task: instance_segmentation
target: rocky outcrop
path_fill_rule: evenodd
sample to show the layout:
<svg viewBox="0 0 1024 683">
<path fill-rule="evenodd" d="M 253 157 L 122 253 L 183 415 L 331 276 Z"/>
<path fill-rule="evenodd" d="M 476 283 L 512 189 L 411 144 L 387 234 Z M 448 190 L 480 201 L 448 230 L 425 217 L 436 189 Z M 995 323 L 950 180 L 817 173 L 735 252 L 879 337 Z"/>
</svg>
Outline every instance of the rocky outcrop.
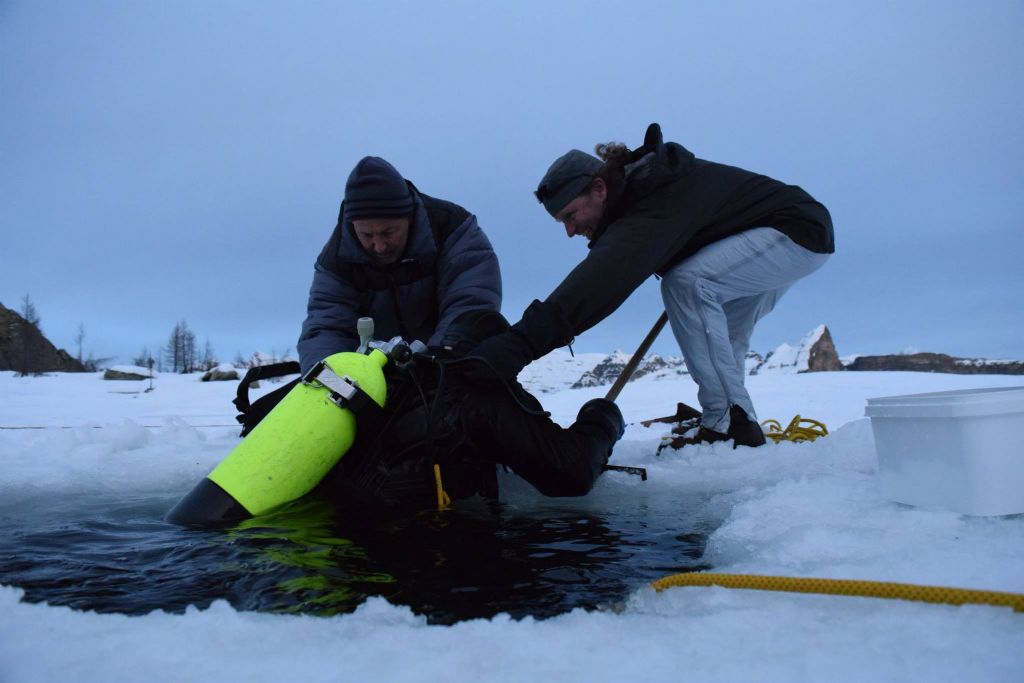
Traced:
<svg viewBox="0 0 1024 683">
<path fill-rule="evenodd" d="M 630 359 L 629 355 L 621 351 L 617 351 L 600 362 L 591 370 L 584 373 L 571 387 L 575 389 L 587 387 L 610 385 L 615 382 Z M 678 357 L 663 357 L 655 354 L 644 359 L 640 362 L 630 379 L 630 381 L 646 376 L 659 377 L 663 376 L 688 374 L 686 368 L 684 360 Z"/>
<path fill-rule="evenodd" d="M 750 374 L 791 373 L 830 371 L 837 371 L 845 369 L 839 358 L 827 326 L 820 325 L 805 336 L 796 347 L 784 343 L 768 354 L 761 365 L 754 369 Z"/>
<path fill-rule="evenodd" d="M 85 367 L 63 349 L 57 349 L 42 333 L 37 326 L 29 323 L 18 313 L 0 304 L 0 370 L 11 370 L 28 374 L 36 374 L 46 372 L 85 372 Z"/>
<path fill-rule="evenodd" d="M 842 371 L 844 367 L 839 358 L 830 333 L 827 326 L 821 325 L 816 339 L 808 349 L 807 372 Z"/>
<path fill-rule="evenodd" d="M 210 381 L 235 381 L 239 380 L 239 375 L 236 369 L 231 364 L 223 363 L 209 370 L 201 376 L 201 381 L 205 382 Z"/>
<path fill-rule="evenodd" d="M 104 380 L 133 381 L 144 380 L 150 378 L 150 372 L 148 369 L 136 366 L 113 366 L 105 371 L 103 377 Z"/>
<path fill-rule="evenodd" d="M 963 374 L 1024 374 L 1024 361 L 996 361 L 980 359 L 968 359 L 953 357 L 944 353 L 923 353 L 883 355 L 879 356 L 859 356 L 846 366 L 847 371 L 906 371 Z"/>
<path fill-rule="evenodd" d="M 745 374 L 750 375 L 756 374 L 757 369 L 763 364 L 765 359 L 758 353 L 753 351 L 748 351 L 745 360 Z"/>
</svg>

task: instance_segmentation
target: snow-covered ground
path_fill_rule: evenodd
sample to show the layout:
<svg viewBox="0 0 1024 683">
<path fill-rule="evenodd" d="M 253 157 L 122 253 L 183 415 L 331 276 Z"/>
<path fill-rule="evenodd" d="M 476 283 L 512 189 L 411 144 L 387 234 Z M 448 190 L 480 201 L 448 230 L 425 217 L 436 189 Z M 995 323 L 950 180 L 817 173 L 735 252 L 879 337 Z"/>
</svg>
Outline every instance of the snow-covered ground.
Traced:
<svg viewBox="0 0 1024 683">
<path fill-rule="evenodd" d="M 987 606 L 957 607 L 871 599 L 704 588 L 675 588 L 659 593 L 640 585 L 619 610 L 573 612 L 545 620 L 497 618 L 440 626 L 378 597 L 365 602 L 355 613 L 327 618 L 239 612 L 222 602 L 183 614 L 156 612 L 141 617 L 88 613 L 20 601 L 21 589 L 0 586 L 0 681 L 175 681 L 208 679 L 232 681 L 401 681 L 466 680 L 655 681 L 698 680 L 1021 681 L 1024 670 L 1024 614 Z M 747 381 L 761 417 L 786 421 L 796 413 L 824 421 L 833 433 L 817 442 L 732 450 L 721 443 L 654 456 L 663 429 L 639 427 L 638 420 L 672 412 L 677 400 L 696 405 L 696 390 L 689 377 L 642 379 L 628 385 L 619 400 L 629 425 L 612 462 L 647 466 L 650 480 L 607 474 L 581 504 L 597 508 L 698 495 L 706 497 L 724 521 L 710 536 L 704 560 L 720 572 L 865 579 L 1024 592 L 1024 516 L 980 518 L 900 506 L 881 497 L 870 423 L 863 416 L 867 397 L 1024 384 L 1024 377 L 842 372 L 751 376 Z M 159 375 L 154 382 L 110 382 L 92 374 L 23 378 L 0 373 L 0 427 L 42 427 L 38 429 L 0 429 L 0 494 L 8 504 L 42 492 L 68 497 L 84 491 L 185 492 L 238 442 L 232 406 L 235 382 L 200 383 L 197 376 Z M 580 361 L 555 356 L 531 369 L 528 384 L 557 390 L 586 369 Z M 544 404 L 561 423 L 570 423 L 580 405 L 607 387 L 541 393 Z M 540 496 L 519 488 L 519 505 L 529 505 Z"/>
</svg>

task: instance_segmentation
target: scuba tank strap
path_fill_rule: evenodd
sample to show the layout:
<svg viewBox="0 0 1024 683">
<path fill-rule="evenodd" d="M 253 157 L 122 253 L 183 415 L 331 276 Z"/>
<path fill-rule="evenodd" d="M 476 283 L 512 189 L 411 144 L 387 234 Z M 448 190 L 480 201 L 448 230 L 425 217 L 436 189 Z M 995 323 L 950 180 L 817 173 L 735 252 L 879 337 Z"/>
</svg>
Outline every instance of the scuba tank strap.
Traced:
<svg viewBox="0 0 1024 683">
<path fill-rule="evenodd" d="M 301 381 L 305 384 L 325 387 L 328 391 L 328 399 L 339 407 L 349 409 L 358 416 L 368 415 L 372 419 L 379 417 L 383 409 L 377 402 L 359 387 L 358 383 L 347 375 L 339 376 L 323 360 L 316 364 L 303 376 Z"/>
</svg>

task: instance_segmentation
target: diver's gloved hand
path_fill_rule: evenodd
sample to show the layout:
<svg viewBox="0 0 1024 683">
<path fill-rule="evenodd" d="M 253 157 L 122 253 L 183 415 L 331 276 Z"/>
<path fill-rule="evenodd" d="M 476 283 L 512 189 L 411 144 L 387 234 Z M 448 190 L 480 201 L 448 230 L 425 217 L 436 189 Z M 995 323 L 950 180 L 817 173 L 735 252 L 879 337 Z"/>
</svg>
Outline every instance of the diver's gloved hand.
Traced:
<svg viewBox="0 0 1024 683">
<path fill-rule="evenodd" d="M 435 339 L 433 344 L 429 347 L 429 352 L 442 359 L 455 359 L 465 357 L 482 341 L 488 338 L 508 331 L 512 327 L 499 312 L 488 309 L 473 309 L 459 314 L 444 330 L 439 341 Z"/>
<path fill-rule="evenodd" d="M 541 302 L 535 299 L 526 310 L 521 320 L 506 331 L 485 339 L 467 354 L 461 368 L 463 376 L 471 382 L 484 385 L 492 385 L 513 380 L 526 365 L 557 347 L 569 344 L 573 337 L 572 330 L 559 305 L 550 301 Z"/>
</svg>

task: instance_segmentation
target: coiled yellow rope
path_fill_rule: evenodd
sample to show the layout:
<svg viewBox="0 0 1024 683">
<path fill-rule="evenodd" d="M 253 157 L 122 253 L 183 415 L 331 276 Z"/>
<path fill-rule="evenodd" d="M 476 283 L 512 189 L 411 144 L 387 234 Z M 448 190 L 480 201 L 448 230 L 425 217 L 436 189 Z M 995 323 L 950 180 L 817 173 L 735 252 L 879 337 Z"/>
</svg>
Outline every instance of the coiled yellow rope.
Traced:
<svg viewBox="0 0 1024 683">
<path fill-rule="evenodd" d="M 699 572 L 677 574 L 654 581 L 651 585 L 657 592 L 671 587 L 716 585 L 729 588 L 868 597 L 957 605 L 968 604 L 982 604 L 1009 607 L 1018 612 L 1024 612 L 1024 594 L 887 582 L 839 579 L 805 578 L 777 576 L 710 573 Z"/>
<path fill-rule="evenodd" d="M 784 430 L 778 420 L 770 419 L 766 420 L 761 423 L 765 436 L 771 439 L 776 443 L 785 440 L 794 442 L 811 441 L 828 434 L 828 430 L 825 424 L 819 421 L 796 415 Z"/>
</svg>

